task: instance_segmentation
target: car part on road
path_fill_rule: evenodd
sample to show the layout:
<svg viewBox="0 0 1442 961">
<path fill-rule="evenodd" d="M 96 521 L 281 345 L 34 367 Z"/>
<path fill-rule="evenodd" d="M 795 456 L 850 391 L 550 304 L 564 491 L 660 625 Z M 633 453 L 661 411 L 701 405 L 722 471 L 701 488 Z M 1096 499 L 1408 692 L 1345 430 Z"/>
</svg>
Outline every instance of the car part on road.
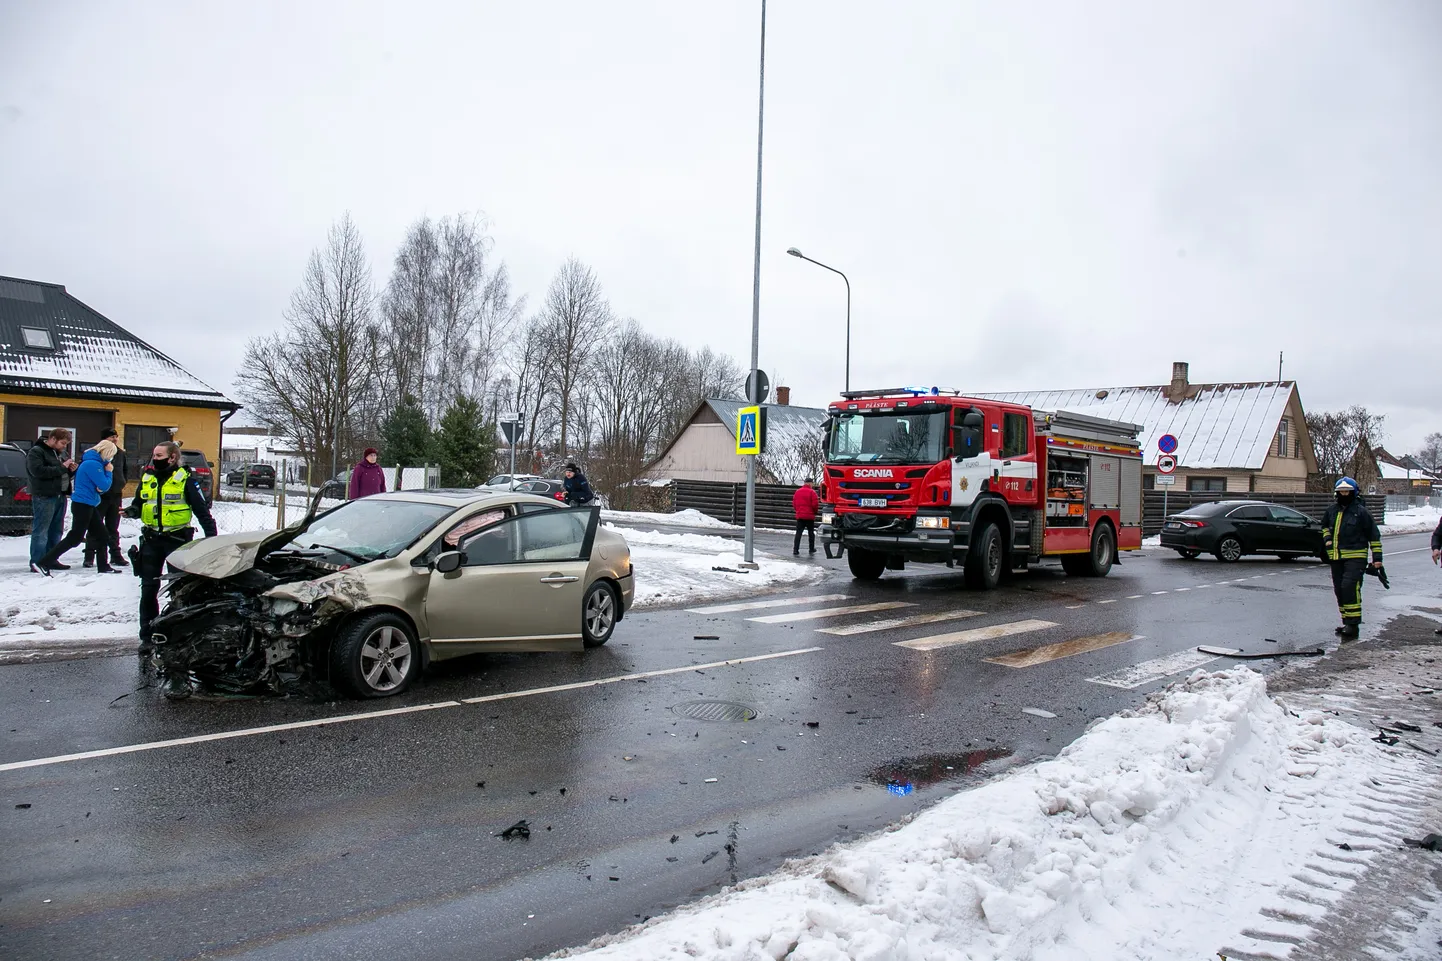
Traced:
<svg viewBox="0 0 1442 961">
<path fill-rule="evenodd" d="M 1216 553 L 1219 560 L 1229 563 L 1239 561 L 1243 553 L 1241 542 L 1234 536 L 1228 535 L 1218 542 Z"/>
<path fill-rule="evenodd" d="M 1321 649 L 1297 650 L 1250 653 L 1237 649 L 1224 648 L 1205 645 L 1200 645 L 1195 649 L 1202 653 L 1220 657 L 1226 657 L 1238 659 L 1266 659 L 1290 656 L 1312 657 L 1321 656 L 1327 652 Z"/>
</svg>

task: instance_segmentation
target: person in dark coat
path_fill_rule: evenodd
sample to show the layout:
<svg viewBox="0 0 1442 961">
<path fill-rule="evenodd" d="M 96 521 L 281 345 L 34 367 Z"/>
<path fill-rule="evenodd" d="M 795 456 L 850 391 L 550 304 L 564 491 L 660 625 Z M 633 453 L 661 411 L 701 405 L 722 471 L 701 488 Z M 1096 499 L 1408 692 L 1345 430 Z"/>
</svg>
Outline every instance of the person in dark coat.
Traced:
<svg viewBox="0 0 1442 961">
<path fill-rule="evenodd" d="M 117 448 L 110 440 L 104 440 L 85 453 L 75 475 L 71 505 L 72 519 L 71 529 L 57 545 L 45 554 L 37 564 L 42 573 L 49 576 L 51 571 L 69 569 L 59 560 L 64 553 L 82 543 L 88 536 L 104 539 L 106 535 L 103 521 L 98 512 L 102 497 L 111 488 L 113 468 L 112 461 Z M 97 569 L 101 573 L 116 573 L 116 569 L 109 564 L 108 554 L 101 554 Z"/>
<path fill-rule="evenodd" d="M 103 494 L 97 512 L 102 522 L 106 536 L 86 538 L 84 566 L 88 568 L 94 566 L 97 554 L 108 554 L 111 567 L 126 567 L 128 563 L 120 550 L 119 523 L 125 488 L 128 481 L 129 469 L 127 454 L 119 445 L 119 435 L 117 429 L 109 428 L 102 432 L 102 439 L 116 445 L 116 450 L 111 462 L 111 482 L 109 490 Z"/>
<path fill-rule="evenodd" d="M 32 505 L 32 527 L 30 551 L 30 567 L 33 572 L 40 573 L 39 561 L 61 541 L 64 521 L 64 483 L 77 465 L 73 461 L 60 455 L 70 444 L 70 432 L 62 427 L 50 431 L 45 438 L 31 446 L 27 455 L 28 488 Z"/>
<path fill-rule="evenodd" d="M 1335 485 L 1336 502 L 1328 509 L 1323 518 L 1323 536 L 1326 559 L 1331 563 L 1334 592 L 1343 624 L 1335 630 L 1343 639 L 1357 639 L 1362 618 L 1362 581 L 1366 568 L 1369 549 L 1373 568 L 1380 568 L 1384 564 L 1381 536 L 1377 524 L 1361 499 L 1359 484 L 1350 477 L 1341 477 Z"/>
<path fill-rule="evenodd" d="M 1431 553 L 1431 558 L 1434 564 L 1442 565 L 1442 518 L 1439 522 L 1431 537 L 1430 543 Z M 1433 632 L 1442 636 L 1442 629 L 1438 629 Z"/>
<path fill-rule="evenodd" d="M 804 486 L 799 487 L 793 496 L 793 509 L 796 521 L 793 555 L 799 555 L 800 551 L 801 538 L 803 531 L 808 535 L 809 554 L 816 554 L 815 531 L 815 524 L 818 514 L 820 501 L 819 496 L 814 487 L 814 478 L 807 477 Z"/>
<path fill-rule="evenodd" d="M 347 500 L 353 500 L 387 491 L 384 470 L 378 463 L 378 451 L 374 448 L 366 448 L 362 458 L 352 469 L 348 483 Z"/>
<path fill-rule="evenodd" d="M 586 506 L 594 500 L 595 495 L 586 477 L 575 463 L 568 463 L 565 468 L 563 488 L 567 505 L 573 507 Z"/>
</svg>

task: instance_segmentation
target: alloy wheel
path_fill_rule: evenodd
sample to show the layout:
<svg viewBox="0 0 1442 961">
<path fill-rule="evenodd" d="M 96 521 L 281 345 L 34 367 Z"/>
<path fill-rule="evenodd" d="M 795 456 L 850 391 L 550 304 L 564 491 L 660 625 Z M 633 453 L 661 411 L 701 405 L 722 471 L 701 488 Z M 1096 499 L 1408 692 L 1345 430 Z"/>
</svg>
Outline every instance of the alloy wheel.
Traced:
<svg viewBox="0 0 1442 961">
<path fill-rule="evenodd" d="M 390 691 L 401 685 L 406 679 L 410 671 L 413 654 L 409 640 L 404 633 L 395 627 L 387 625 L 378 628 L 369 635 L 360 649 L 360 664 L 361 672 L 367 684 L 376 691 Z"/>
<path fill-rule="evenodd" d="M 615 618 L 615 601 L 613 593 L 609 590 L 595 590 L 588 596 L 583 615 L 587 632 L 592 638 L 600 638 L 608 636 L 613 626 Z"/>
</svg>

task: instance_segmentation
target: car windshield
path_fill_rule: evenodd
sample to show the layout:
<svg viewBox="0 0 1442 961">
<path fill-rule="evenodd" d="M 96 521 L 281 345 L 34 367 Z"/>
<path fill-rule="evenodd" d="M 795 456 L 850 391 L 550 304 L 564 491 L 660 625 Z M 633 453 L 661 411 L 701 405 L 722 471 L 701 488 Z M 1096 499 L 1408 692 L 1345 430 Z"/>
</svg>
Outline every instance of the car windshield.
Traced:
<svg viewBox="0 0 1442 961">
<path fill-rule="evenodd" d="M 936 463 L 944 458 L 947 412 L 940 412 L 904 414 L 848 413 L 840 416 L 832 433 L 827 461 L 837 463 L 857 462 L 878 463 Z"/>
<path fill-rule="evenodd" d="M 281 549 L 335 549 L 343 553 L 371 560 L 394 556 L 404 550 L 438 522 L 455 511 L 455 507 L 375 497 L 370 497 L 346 503 L 319 517 Z"/>
</svg>

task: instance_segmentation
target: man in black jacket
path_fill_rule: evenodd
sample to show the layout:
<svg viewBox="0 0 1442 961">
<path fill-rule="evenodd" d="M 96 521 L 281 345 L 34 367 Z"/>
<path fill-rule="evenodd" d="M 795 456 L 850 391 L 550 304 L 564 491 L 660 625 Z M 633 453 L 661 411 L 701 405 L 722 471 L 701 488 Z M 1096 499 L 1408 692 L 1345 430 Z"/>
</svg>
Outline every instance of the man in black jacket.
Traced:
<svg viewBox="0 0 1442 961">
<path fill-rule="evenodd" d="M 142 579 L 139 615 L 142 654 L 151 646 L 151 624 L 159 614 L 159 591 L 167 557 L 176 549 L 193 539 L 192 517 L 198 520 L 206 536 L 215 537 L 217 530 L 206 497 L 194 476 L 180 464 L 180 447 L 172 442 L 165 442 L 154 447 L 152 463 L 141 472 L 139 485 L 134 499 L 124 512 L 127 517 L 140 519 L 143 524 L 141 543 L 131 553 L 135 574 Z"/>
<path fill-rule="evenodd" d="M 28 487 L 32 505 L 32 527 L 30 551 L 30 567 L 33 572 L 40 572 L 39 561 L 61 541 L 65 511 L 65 483 L 76 466 L 73 460 L 61 458 L 60 454 L 70 444 L 70 432 L 64 428 L 55 428 L 29 449 L 27 456 Z"/>
<path fill-rule="evenodd" d="M 577 507 L 589 505 L 594 499 L 594 493 L 587 479 L 575 463 L 568 463 L 565 468 L 563 485 L 565 500 L 568 506 Z"/>
<path fill-rule="evenodd" d="M 112 477 L 111 486 L 107 492 L 101 495 L 101 502 L 97 509 L 108 535 L 108 543 L 100 544 L 93 538 L 87 538 L 85 546 L 84 567 L 89 568 L 94 566 L 97 555 L 108 552 L 111 566 L 127 566 L 127 562 L 120 550 L 119 523 L 125 487 L 128 479 L 128 460 L 126 452 L 119 447 L 119 435 L 117 429 L 109 428 L 102 432 L 101 439 L 111 441 L 117 445 L 117 451 L 112 461 Z"/>
<path fill-rule="evenodd" d="M 1381 568 L 1383 563 L 1381 535 L 1377 525 L 1360 498 L 1360 487 L 1351 477 L 1343 477 L 1335 484 L 1336 503 L 1328 508 L 1323 520 L 1323 532 L 1325 555 L 1331 564 L 1334 590 L 1343 624 L 1335 631 L 1344 639 L 1358 638 L 1362 611 L 1362 581 L 1367 565 L 1367 556 L 1370 548 L 1373 568 Z"/>
</svg>

